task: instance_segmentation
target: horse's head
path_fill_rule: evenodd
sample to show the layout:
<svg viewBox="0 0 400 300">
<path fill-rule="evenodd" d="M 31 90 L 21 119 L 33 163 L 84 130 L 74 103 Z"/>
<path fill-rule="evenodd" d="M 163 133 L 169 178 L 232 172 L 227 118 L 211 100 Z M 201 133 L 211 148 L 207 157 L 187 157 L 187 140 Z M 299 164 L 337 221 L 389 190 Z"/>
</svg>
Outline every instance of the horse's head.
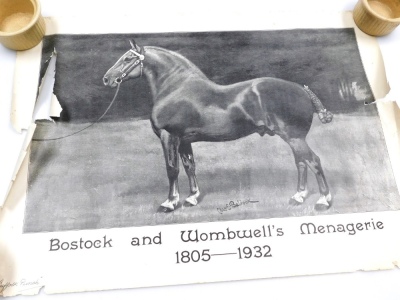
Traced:
<svg viewBox="0 0 400 300">
<path fill-rule="evenodd" d="M 103 78 L 103 82 L 105 86 L 115 87 L 122 82 L 131 79 L 136 78 L 141 76 L 142 74 L 144 55 L 144 51 L 143 47 L 139 47 L 133 40 L 130 40 L 131 48 L 125 54 L 121 56 L 118 60 L 106 73 Z"/>
</svg>

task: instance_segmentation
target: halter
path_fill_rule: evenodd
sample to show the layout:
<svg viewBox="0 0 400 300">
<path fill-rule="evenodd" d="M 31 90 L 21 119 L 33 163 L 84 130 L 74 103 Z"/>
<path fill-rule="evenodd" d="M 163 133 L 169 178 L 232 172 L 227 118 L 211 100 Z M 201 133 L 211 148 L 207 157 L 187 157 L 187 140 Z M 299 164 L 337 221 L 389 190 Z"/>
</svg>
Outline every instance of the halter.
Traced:
<svg viewBox="0 0 400 300">
<path fill-rule="evenodd" d="M 132 52 L 138 59 L 131 65 L 126 68 L 126 70 L 122 70 L 121 72 L 122 72 L 121 76 L 116 78 L 115 81 L 117 84 L 121 83 L 124 77 L 125 77 L 132 71 L 140 64 L 141 69 L 140 72 L 140 77 L 142 77 L 143 71 L 143 61 L 145 58 L 145 56 L 144 55 L 137 52 L 132 49 L 130 49 L 129 52 Z"/>
</svg>

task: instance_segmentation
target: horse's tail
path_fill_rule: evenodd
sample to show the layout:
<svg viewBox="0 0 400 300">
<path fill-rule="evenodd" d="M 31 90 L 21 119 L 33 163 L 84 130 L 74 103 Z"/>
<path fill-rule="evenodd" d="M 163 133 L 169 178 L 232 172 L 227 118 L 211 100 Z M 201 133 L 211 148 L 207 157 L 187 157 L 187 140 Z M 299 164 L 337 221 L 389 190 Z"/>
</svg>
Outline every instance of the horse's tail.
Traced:
<svg viewBox="0 0 400 300">
<path fill-rule="evenodd" d="M 326 109 L 323 105 L 320 99 L 310 90 L 308 86 L 304 85 L 304 89 L 307 93 L 309 96 L 311 100 L 315 110 L 321 122 L 325 124 L 331 122 L 333 118 L 333 114 Z"/>
</svg>

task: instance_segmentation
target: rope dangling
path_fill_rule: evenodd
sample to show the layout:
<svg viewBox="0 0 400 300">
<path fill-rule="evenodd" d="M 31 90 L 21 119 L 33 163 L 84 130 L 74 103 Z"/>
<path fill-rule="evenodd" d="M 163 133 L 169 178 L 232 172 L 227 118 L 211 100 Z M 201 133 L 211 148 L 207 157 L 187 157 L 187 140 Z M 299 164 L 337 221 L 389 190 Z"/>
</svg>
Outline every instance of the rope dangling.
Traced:
<svg viewBox="0 0 400 300">
<path fill-rule="evenodd" d="M 38 139 L 35 138 L 31 140 L 34 141 L 50 141 L 63 139 L 69 137 L 70 137 L 83 131 L 87 129 L 100 121 L 107 113 L 113 104 L 118 94 L 120 86 L 120 82 L 115 82 L 117 83 L 117 87 L 116 92 L 111 102 L 103 114 L 97 119 L 93 122 L 87 126 L 77 131 L 70 134 L 68 134 L 64 136 L 54 138 Z"/>
</svg>

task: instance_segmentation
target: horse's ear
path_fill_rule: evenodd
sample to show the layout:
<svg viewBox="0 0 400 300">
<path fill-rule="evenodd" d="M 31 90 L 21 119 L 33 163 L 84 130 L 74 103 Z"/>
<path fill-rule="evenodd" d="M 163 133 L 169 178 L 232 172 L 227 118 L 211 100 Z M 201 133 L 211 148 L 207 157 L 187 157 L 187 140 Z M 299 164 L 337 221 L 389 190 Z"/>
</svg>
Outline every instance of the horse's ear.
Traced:
<svg viewBox="0 0 400 300">
<path fill-rule="evenodd" d="M 130 39 L 132 40 L 129 40 L 131 47 L 133 50 L 140 52 L 140 48 L 136 43 L 134 39 Z"/>
<path fill-rule="evenodd" d="M 129 40 L 129 41 L 132 49 L 135 50 L 136 50 L 136 44 L 134 40 L 132 39 Z"/>
</svg>

